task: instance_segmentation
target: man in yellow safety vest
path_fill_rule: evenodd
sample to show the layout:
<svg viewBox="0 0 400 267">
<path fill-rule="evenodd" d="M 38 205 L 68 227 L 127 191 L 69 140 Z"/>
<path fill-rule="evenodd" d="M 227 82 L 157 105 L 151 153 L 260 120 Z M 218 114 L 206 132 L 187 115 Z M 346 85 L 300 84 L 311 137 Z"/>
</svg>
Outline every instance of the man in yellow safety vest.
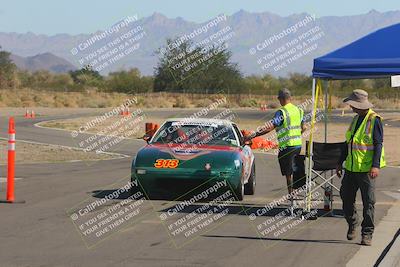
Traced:
<svg viewBox="0 0 400 267">
<path fill-rule="evenodd" d="M 286 88 L 279 91 L 278 95 L 278 99 L 282 107 L 276 111 L 274 118 L 258 129 L 255 133 L 250 136 L 244 138 L 249 139 L 266 134 L 275 129 L 276 131 L 279 147 L 278 159 L 282 175 L 286 177 L 288 193 L 292 195 L 293 187 L 293 179 L 294 159 L 300 153 L 302 144 L 302 134 L 305 130 L 304 121 L 304 111 L 291 103 L 291 92 Z"/>
<path fill-rule="evenodd" d="M 375 180 L 379 174 L 379 170 L 386 165 L 384 157 L 383 138 L 383 130 L 381 117 L 372 110 L 373 105 L 368 100 L 368 92 L 357 88 L 350 96 L 342 101 L 349 105 L 357 115 L 354 117 L 346 134 L 347 149 L 339 162 L 337 169 L 338 176 L 341 177 L 342 173 L 342 165 L 345 160 L 345 173 L 342 182 L 340 193 L 343 203 L 343 210 L 348 226 L 347 239 L 352 240 L 356 237 L 355 229 L 358 224 L 358 218 L 355 205 L 356 192 L 360 189 L 362 195 L 363 207 L 362 236 L 361 245 L 370 246 L 374 229 Z"/>
</svg>

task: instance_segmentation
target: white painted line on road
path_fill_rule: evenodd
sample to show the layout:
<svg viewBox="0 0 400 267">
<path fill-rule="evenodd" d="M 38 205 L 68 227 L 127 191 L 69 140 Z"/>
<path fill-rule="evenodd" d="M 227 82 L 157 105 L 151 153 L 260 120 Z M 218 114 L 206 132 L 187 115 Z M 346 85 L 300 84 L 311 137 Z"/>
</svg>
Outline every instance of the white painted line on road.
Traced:
<svg viewBox="0 0 400 267">
<path fill-rule="evenodd" d="M 86 152 L 84 149 L 76 147 L 67 146 L 55 144 L 45 143 L 27 140 L 17 139 L 16 142 L 30 143 L 33 144 L 44 145 L 56 147 L 61 148 L 63 148 L 75 150 Z M 105 154 L 115 156 L 117 156 L 121 158 L 126 158 L 131 156 L 114 152 L 110 152 L 100 151 L 102 152 L 97 152 L 95 153 L 101 154 Z M 1 140 L 9 140 L 6 138 L 0 137 Z M 82 160 L 75 160 L 78 161 L 84 161 Z"/>
<path fill-rule="evenodd" d="M 64 120 L 62 119 L 56 119 L 54 120 L 46 120 L 35 123 L 34 126 L 38 128 L 48 129 L 61 131 L 70 132 L 70 133 L 73 131 L 69 130 L 60 128 L 53 127 L 49 127 L 40 125 L 42 123 L 51 122 L 55 122 L 60 120 Z"/>
<path fill-rule="evenodd" d="M 46 129 L 62 131 L 71 133 L 75 131 L 59 128 L 54 127 L 50 127 L 39 125 L 42 123 L 58 121 L 59 119 L 57 120 L 51 120 L 41 121 L 37 123 L 34 124 L 35 127 Z M 92 135 L 102 136 L 107 137 L 113 137 L 115 136 L 99 134 L 95 133 L 87 132 L 83 131 L 85 132 L 81 132 L 81 134 Z M 142 139 L 135 138 L 121 137 L 122 140 L 131 140 L 138 141 L 142 142 Z M 72 135 L 71 138 L 73 139 Z"/>
<path fill-rule="evenodd" d="M 389 165 L 385 167 L 394 168 L 400 168 L 400 166 L 393 166 Z"/>
<path fill-rule="evenodd" d="M 3 183 L 7 182 L 7 178 L 5 177 L 0 177 L 0 183 Z M 20 180 L 23 178 L 14 178 L 14 180 Z"/>
<path fill-rule="evenodd" d="M 398 200 L 400 200 L 400 193 L 389 191 L 381 191 L 384 193 L 389 196 Z M 399 189 L 398 191 L 400 191 Z"/>
</svg>

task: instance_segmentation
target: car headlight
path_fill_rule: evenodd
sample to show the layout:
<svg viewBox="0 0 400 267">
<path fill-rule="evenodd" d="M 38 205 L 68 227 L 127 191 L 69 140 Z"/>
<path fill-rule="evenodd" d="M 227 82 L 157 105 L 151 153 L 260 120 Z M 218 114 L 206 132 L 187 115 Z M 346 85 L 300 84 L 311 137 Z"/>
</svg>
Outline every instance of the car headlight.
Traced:
<svg viewBox="0 0 400 267">
<path fill-rule="evenodd" d="M 239 169 L 240 165 L 240 160 L 234 160 L 235 168 L 238 169 Z"/>
<path fill-rule="evenodd" d="M 146 174 L 146 170 L 142 169 L 137 169 L 136 172 L 138 174 Z"/>
</svg>

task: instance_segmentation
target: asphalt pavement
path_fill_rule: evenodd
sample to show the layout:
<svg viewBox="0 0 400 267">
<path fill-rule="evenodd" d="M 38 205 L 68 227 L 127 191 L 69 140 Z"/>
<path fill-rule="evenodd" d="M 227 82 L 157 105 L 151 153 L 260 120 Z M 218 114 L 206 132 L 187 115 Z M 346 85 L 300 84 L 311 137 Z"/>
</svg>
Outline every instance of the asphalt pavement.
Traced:
<svg viewBox="0 0 400 267">
<path fill-rule="evenodd" d="M 229 204 L 226 214 L 213 213 L 214 221 L 197 228 L 197 232 L 187 236 L 175 235 L 171 230 L 179 221 L 188 217 L 191 211 L 205 205 L 201 203 L 191 204 L 165 220 L 161 217 L 178 203 L 167 200 L 143 201 L 139 215 L 132 214 L 132 219 L 125 216 L 125 222 L 114 226 L 112 230 L 102 236 L 85 235 L 84 223 L 75 221 L 71 216 L 91 203 L 102 199 L 100 195 L 114 192 L 129 181 L 131 161 L 138 149 L 145 144 L 142 140 L 122 140 L 112 151 L 129 157 L 102 161 L 87 161 L 48 164 L 17 164 L 16 199 L 25 203 L 0 204 L 0 266 L 245 266 L 345 266 L 360 250 L 360 235 L 353 241 L 346 241 L 346 223 L 342 216 L 340 199 L 336 195 L 334 203 L 334 216 L 330 217 L 322 210 L 323 204 L 317 206 L 320 217 L 316 220 L 290 219 L 291 226 L 285 228 L 277 220 L 283 220 L 289 216 L 276 217 L 287 207 L 283 204 L 252 220 L 250 215 L 259 211 L 267 204 L 285 195 L 285 181 L 280 174 L 276 156 L 267 154 L 256 154 L 257 189 L 255 196 L 245 196 L 244 201 Z M 40 121 L 72 116 L 64 115 L 33 119 L 16 118 L 17 156 L 18 152 L 18 140 L 22 140 L 76 147 L 79 142 L 66 131 L 35 127 L 34 124 Z M 377 181 L 376 222 L 378 226 L 390 209 L 399 205 L 394 194 L 400 189 L 397 168 L 385 168 Z M 123 194 L 92 212 L 100 219 L 100 214 L 112 214 L 113 209 L 127 199 L 128 195 Z M 388 247 L 390 240 L 375 243 L 370 249 L 379 257 Z M 256 111 L 240 114 L 241 118 L 262 119 L 265 114 Z M 259 230 L 269 218 L 268 225 L 277 227 L 265 235 Z M 0 117 L 1 136 L 6 137 L 6 117 Z M 0 182 L 0 199 L 5 199 L 5 183 Z M 154 115 L 170 117 L 171 113 L 163 111 L 154 111 Z M 373 266 L 378 258 L 363 263 L 358 266 Z M 0 176 L 5 177 L 6 166 L 0 166 Z M 178 116 L 184 116 L 192 111 L 186 111 Z M 358 205 L 359 211 L 361 199 L 358 195 Z M 84 139 L 90 135 L 81 135 Z"/>
</svg>

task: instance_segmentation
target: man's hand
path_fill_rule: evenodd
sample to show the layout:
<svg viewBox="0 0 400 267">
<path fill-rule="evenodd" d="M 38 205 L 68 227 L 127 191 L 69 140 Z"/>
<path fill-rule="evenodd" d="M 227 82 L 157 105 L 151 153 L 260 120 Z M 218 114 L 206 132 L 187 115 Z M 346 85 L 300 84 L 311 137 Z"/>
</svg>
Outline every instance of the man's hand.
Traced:
<svg viewBox="0 0 400 267">
<path fill-rule="evenodd" d="M 243 136 L 244 140 L 245 141 L 249 141 L 256 137 L 257 136 L 255 132 L 253 130 L 250 134 Z"/>
<path fill-rule="evenodd" d="M 374 178 L 378 177 L 379 173 L 379 168 L 375 167 L 372 167 L 369 173 L 369 174 L 372 179 L 376 179 Z"/>
<path fill-rule="evenodd" d="M 301 132 L 302 134 L 307 131 L 307 128 L 303 122 L 301 124 Z"/>
<path fill-rule="evenodd" d="M 341 178 L 343 173 L 343 169 L 342 165 L 338 165 L 336 168 L 336 175 Z"/>
</svg>

